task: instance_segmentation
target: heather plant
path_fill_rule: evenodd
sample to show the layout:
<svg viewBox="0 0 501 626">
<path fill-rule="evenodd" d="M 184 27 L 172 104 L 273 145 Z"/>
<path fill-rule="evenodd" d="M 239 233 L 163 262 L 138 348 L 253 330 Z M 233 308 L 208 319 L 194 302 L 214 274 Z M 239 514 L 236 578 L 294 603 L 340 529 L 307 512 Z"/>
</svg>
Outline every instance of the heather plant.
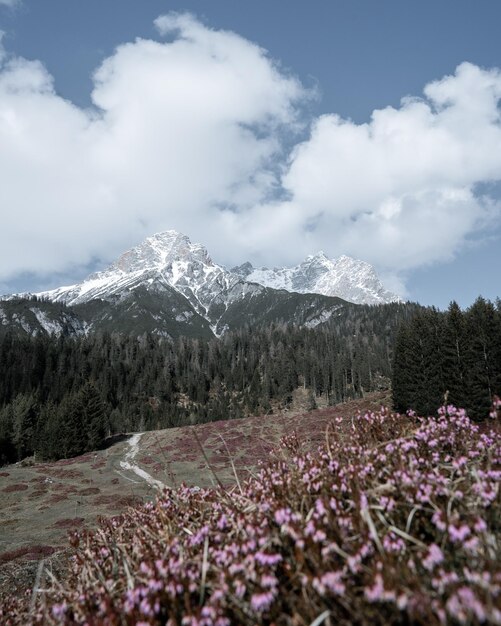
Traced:
<svg viewBox="0 0 501 626">
<path fill-rule="evenodd" d="M 353 417 L 348 439 L 335 422 L 326 431 L 324 445 L 316 452 L 308 451 L 293 434 L 283 440 L 281 449 L 256 475 L 234 487 L 207 489 L 183 486 L 165 490 L 157 500 L 120 516 L 102 521 L 99 530 L 74 532 L 71 540 L 75 551 L 68 579 L 48 586 L 31 601 L 31 614 L 21 612 L 12 598 L 7 600 L 0 615 L 5 623 L 66 624 L 228 626 L 235 624 L 303 625 L 338 624 L 501 624 L 501 564 L 500 531 L 501 434 L 499 428 L 501 401 L 496 400 L 488 426 L 471 423 L 464 410 L 444 405 L 435 417 L 422 418 L 413 414 L 401 415 L 385 410 Z"/>
</svg>

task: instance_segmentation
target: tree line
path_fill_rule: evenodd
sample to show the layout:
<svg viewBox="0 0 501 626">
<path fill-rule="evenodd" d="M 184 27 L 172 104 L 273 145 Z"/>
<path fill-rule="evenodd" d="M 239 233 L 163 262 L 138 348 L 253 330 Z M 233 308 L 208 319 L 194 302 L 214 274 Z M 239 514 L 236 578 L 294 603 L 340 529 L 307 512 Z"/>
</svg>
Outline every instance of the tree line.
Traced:
<svg viewBox="0 0 501 626">
<path fill-rule="evenodd" d="M 420 309 L 419 305 L 394 303 L 382 306 L 347 307 L 328 323 L 314 328 L 302 328 L 276 323 L 264 328 L 247 327 L 210 340 L 181 337 L 174 341 L 148 334 L 139 337 L 107 333 L 78 338 L 41 336 L 23 337 L 8 333 L 0 340 L 0 463 L 11 462 L 35 453 L 42 458 L 64 458 L 99 447 L 105 437 L 116 433 L 157 429 L 272 412 L 290 405 L 294 390 L 302 387 L 308 390 L 309 408 L 314 408 L 317 397 L 322 396 L 331 404 L 362 396 L 366 392 L 389 385 L 396 332 L 402 320 L 408 319 Z"/>
<path fill-rule="evenodd" d="M 466 409 L 471 417 L 481 419 L 487 416 L 494 395 L 501 395 L 501 299 L 494 304 L 479 297 L 472 306 L 464 311 L 453 301 L 446 312 L 440 312 L 435 309 L 423 309 L 401 326 L 396 340 L 392 379 L 393 402 L 396 409 L 402 411 L 412 409 L 421 414 L 434 414 L 437 408 L 445 402 Z"/>
</svg>

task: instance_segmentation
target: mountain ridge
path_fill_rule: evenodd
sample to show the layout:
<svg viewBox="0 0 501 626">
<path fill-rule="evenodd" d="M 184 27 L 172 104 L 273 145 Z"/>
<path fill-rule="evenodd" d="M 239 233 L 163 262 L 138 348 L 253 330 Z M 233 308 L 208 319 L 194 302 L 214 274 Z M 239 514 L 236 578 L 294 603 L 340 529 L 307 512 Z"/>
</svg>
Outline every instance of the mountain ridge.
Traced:
<svg viewBox="0 0 501 626">
<path fill-rule="evenodd" d="M 94 330 L 113 329 L 116 325 L 125 332 L 148 332 L 173 337 L 185 333 L 191 336 L 221 335 L 246 323 L 255 324 L 280 321 L 313 327 L 330 319 L 338 308 L 359 303 L 380 304 L 399 300 L 384 289 L 373 269 L 368 263 L 343 256 L 333 262 L 323 253 L 313 254 L 295 268 L 255 269 L 249 262 L 231 270 L 214 262 L 204 246 L 190 241 L 186 235 L 172 229 L 151 236 L 125 252 L 106 268 L 90 275 L 79 283 L 33 294 L 19 294 L 2 298 L 8 301 L 28 299 L 34 296 L 39 300 L 69 306 L 78 320 L 62 316 L 47 304 L 37 310 L 18 304 L 25 314 L 12 307 L 0 306 L 0 326 L 14 322 L 28 332 L 37 325 L 47 332 L 85 334 Z M 338 295 L 339 290 L 351 296 L 351 301 Z"/>
<path fill-rule="evenodd" d="M 152 235 L 136 246 L 126 251 L 114 262 L 103 270 L 92 274 L 80 283 L 34 294 L 55 301 L 63 301 L 71 305 L 119 292 L 145 282 L 151 283 L 160 278 L 186 296 L 192 303 L 207 310 L 212 302 L 222 291 L 231 289 L 240 281 L 250 282 L 266 287 L 300 293 L 316 293 L 322 295 L 337 297 L 356 304 L 380 304 L 401 301 L 397 295 L 384 288 L 374 269 L 369 263 L 344 255 L 331 259 L 322 251 L 308 257 L 294 267 L 254 268 L 250 262 L 246 262 L 229 270 L 213 261 L 207 250 L 202 244 L 192 243 L 187 236 L 174 230 L 169 230 Z"/>
<path fill-rule="evenodd" d="M 344 255 L 331 260 L 324 252 L 321 251 L 314 255 L 310 255 L 303 261 L 295 266 L 288 268 L 254 268 L 251 263 L 247 262 L 231 270 L 246 280 L 276 289 L 280 288 L 301 293 L 316 293 L 329 296 L 335 296 L 356 304 L 384 304 L 401 301 L 397 295 L 384 288 L 373 267 L 369 263 Z"/>
</svg>

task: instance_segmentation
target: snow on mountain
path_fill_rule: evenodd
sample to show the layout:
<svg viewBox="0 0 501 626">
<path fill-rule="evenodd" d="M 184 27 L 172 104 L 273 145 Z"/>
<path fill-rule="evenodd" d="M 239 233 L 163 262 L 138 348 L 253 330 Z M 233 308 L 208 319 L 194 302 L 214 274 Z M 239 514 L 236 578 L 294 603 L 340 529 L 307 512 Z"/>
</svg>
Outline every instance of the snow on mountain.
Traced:
<svg viewBox="0 0 501 626">
<path fill-rule="evenodd" d="M 245 280 L 257 283 L 267 287 L 301 293 L 314 293 L 330 296 L 335 296 L 357 304 L 380 304 L 399 301 L 399 297 L 384 288 L 374 269 L 369 263 L 343 255 L 333 260 L 329 259 L 322 251 L 317 254 L 308 256 L 302 263 L 291 268 L 254 268 L 249 262 L 231 270 Z"/>
<path fill-rule="evenodd" d="M 145 286 L 149 289 L 160 291 L 167 286 L 172 287 L 186 297 L 198 312 L 203 314 L 229 290 L 240 278 L 230 273 L 223 267 L 214 263 L 205 248 L 199 244 L 192 244 L 188 237 L 173 230 L 169 230 L 149 237 L 140 244 L 121 255 L 118 260 L 104 270 L 91 275 L 81 283 L 36 294 L 54 301 L 62 301 L 70 305 L 80 304 L 95 299 L 107 300 L 111 297 L 129 292 L 139 286 Z"/>
<path fill-rule="evenodd" d="M 13 298 L 9 300 L 0 301 L 0 332 L 4 328 L 20 329 L 29 335 L 34 336 L 47 334 L 56 336 L 67 335 L 77 336 L 86 334 L 88 330 L 87 324 L 70 313 L 49 302 L 17 300 Z"/>
<path fill-rule="evenodd" d="M 153 235 L 123 254 L 107 268 L 91 275 L 81 283 L 35 294 L 40 298 L 73 306 L 93 301 L 102 301 L 106 306 L 98 315 L 93 307 L 94 317 L 89 318 L 88 328 L 112 324 L 117 315 L 128 329 L 134 319 L 138 325 L 151 324 L 154 332 L 179 333 L 176 324 L 193 325 L 193 332 L 206 332 L 205 328 L 220 337 L 230 326 L 268 317 L 294 320 L 312 326 L 325 322 L 338 307 L 338 303 L 285 298 L 283 293 L 268 293 L 267 288 L 305 295 L 333 296 L 355 303 L 379 304 L 399 300 L 396 296 L 385 289 L 370 264 L 344 256 L 331 260 L 323 253 L 311 256 L 295 267 L 271 269 L 264 268 L 256 269 L 249 262 L 230 270 L 213 262 L 204 245 L 191 243 L 188 237 L 172 230 Z M 37 326 L 49 333 L 57 333 L 59 321 L 51 320 L 38 311 L 32 311 Z M 25 297 L 31 294 L 19 294 Z"/>
</svg>

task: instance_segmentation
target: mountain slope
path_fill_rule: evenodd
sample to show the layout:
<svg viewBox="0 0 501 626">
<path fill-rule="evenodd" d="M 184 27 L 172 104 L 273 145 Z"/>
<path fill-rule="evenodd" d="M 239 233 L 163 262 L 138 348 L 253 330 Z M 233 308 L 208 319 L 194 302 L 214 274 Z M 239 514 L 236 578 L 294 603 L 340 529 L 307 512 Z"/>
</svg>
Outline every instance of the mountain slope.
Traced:
<svg viewBox="0 0 501 626">
<path fill-rule="evenodd" d="M 141 334 L 148 332 L 169 337 L 184 335 L 195 337 L 217 336 L 247 324 L 255 325 L 277 321 L 312 327 L 325 322 L 340 308 L 356 303 L 377 304 L 399 300 L 384 288 L 370 264 L 344 256 L 332 261 L 322 253 L 310 257 L 294 268 L 256 269 L 247 263 L 231 271 L 215 263 L 201 244 L 193 244 L 186 235 L 170 230 L 152 236 L 123 254 L 107 268 L 91 275 L 80 283 L 37 294 L 36 306 L 21 304 L 20 296 L 12 296 L 0 305 L 0 325 L 31 334 L 82 334 L 101 331 Z M 25 301 L 33 303 L 30 294 L 24 294 Z M 21 316 L 13 310 L 17 307 L 25 311 Z"/>
<path fill-rule="evenodd" d="M 206 249 L 201 244 L 192 244 L 186 236 L 171 230 L 154 235 L 125 253 L 106 269 L 90 276 L 81 283 L 37 294 L 41 298 L 69 305 L 77 315 L 85 321 L 89 330 L 114 330 L 119 328 L 124 332 L 151 332 L 162 335 L 177 336 L 182 334 L 205 337 L 214 334 L 218 335 L 246 324 L 258 324 L 276 321 L 313 326 L 328 320 L 338 308 L 347 304 L 339 299 L 311 294 L 293 294 L 286 290 L 275 289 L 244 280 L 241 276 L 213 262 Z"/>
<path fill-rule="evenodd" d="M 89 331 L 89 326 L 86 320 L 64 305 L 34 297 L 30 298 L 12 298 L 8 300 L 0 301 L 0 336 L 11 330 L 14 334 L 72 336 L 79 336 L 84 335 Z"/>
</svg>

